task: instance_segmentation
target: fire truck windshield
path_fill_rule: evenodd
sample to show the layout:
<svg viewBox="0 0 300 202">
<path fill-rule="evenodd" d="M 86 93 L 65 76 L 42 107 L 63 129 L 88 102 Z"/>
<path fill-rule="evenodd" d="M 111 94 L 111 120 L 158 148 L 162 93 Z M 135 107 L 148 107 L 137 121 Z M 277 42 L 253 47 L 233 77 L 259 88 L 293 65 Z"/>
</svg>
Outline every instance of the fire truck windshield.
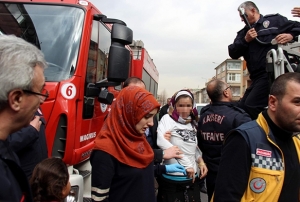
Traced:
<svg viewBox="0 0 300 202">
<path fill-rule="evenodd" d="M 45 71 L 46 81 L 61 81 L 70 78 L 74 73 L 78 57 L 79 48 L 82 32 L 84 12 L 81 8 L 66 6 L 29 4 L 15 3 L 17 4 L 9 3 L 0 3 L 0 34 L 13 34 L 24 39 L 29 42 L 37 46 L 44 54 L 49 67 Z"/>
</svg>

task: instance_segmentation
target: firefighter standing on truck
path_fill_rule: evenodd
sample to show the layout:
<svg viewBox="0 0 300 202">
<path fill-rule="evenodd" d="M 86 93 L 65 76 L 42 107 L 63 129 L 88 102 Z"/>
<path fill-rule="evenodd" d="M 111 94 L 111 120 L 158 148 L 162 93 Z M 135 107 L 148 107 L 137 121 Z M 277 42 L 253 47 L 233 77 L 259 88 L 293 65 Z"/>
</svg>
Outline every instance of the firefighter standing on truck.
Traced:
<svg viewBox="0 0 300 202">
<path fill-rule="evenodd" d="M 252 84 L 247 89 L 243 97 L 239 102 L 238 106 L 246 111 L 250 115 L 252 119 L 256 119 L 259 113 L 267 106 L 269 90 L 268 76 L 266 70 L 266 56 L 267 52 L 276 46 L 269 44 L 261 44 L 254 38 L 258 38 L 260 41 L 267 42 L 271 42 L 271 40 L 275 38 L 278 44 L 283 44 L 291 41 L 300 34 L 300 27 L 299 22 L 290 21 L 285 17 L 278 14 L 266 15 L 265 16 L 261 15 L 256 5 L 250 1 L 246 1 L 239 6 L 238 10 L 244 9 L 246 17 L 251 27 L 250 30 L 247 25 L 241 30 L 238 32 L 233 44 L 228 47 L 230 58 L 237 59 L 243 56 L 247 63 L 247 68 L 250 74 L 250 79 L 252 80 Z M 241 15 L 242 22 L 244 20 Z"/>
</svg>

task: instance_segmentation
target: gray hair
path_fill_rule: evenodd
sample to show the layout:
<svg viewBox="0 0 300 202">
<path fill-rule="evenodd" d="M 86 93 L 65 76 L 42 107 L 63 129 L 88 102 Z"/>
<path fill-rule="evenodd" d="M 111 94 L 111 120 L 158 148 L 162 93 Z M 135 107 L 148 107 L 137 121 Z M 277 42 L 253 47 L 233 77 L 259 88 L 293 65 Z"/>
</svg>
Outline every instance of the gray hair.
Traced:
<svg viewBox="0 0 300 202">
<path fill-rule="evenodd" d="M 241 4 L 238 8 L 238 11 L 240 7 L 245 9 L 252 10 L 250 9 L 255 8 L 256 9 L 258 14 L 260 13 L 258 8 L 254 2 L 250 1 L 245 1 L 245 2 Z"/>
<path fill-rule="evenodd" d="M 13 90 L 18 88 L 22 89 L 31 90 L 32 84 L 32 80 L 34 77 L 34 68 L 38 65 L 42 68 L 46 68 L 47 64 L 44 58 L 43 54 L 38 48 L 22 39 L 12 35 L 0 35 L 0 87 L 0 109 L 2 109 L 4 104 L 7 102 L 9 92 Z"/>
</svg>

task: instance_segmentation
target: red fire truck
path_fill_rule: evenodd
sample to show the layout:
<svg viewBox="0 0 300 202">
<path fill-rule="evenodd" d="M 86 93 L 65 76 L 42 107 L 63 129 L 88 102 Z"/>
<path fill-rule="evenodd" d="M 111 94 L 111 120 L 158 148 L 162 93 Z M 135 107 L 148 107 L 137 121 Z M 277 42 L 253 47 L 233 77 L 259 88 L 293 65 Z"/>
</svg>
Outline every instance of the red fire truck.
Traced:
<svg viewBox="0 0 300 202">
<path fill-rule="evenodd" d="M 83 201 L 84 197 L 90 197 L 90 175 L 91 167 L 88 159 L 92 151 L 94 138 L 100 130 L 105 117 L 108 112 L 108 106 L 113 100 L 121 86 L 120 84 L 128 77 L 132 64 L 132 53 L 128 45 L 132 43 L 133 34 L 123 21 L 108 18 L 104 15 L 93 5 L 89 1 L 67 0 L 0 0 L 0 34 L 13 34 L 35 45 L 42 50 L 48 63 L 48 67 L 45 71 L 46 87 L 49 92 L 49 97 L 41 107 L 47 123 L 46 128 L 47 143 L 49 155 L 62 158 L 69 167 L 71 185 L 76 201 Z"/>
<path fill-rule="evenodd" d="M 157 70 L 152 58 L 150 56 L 146 49 L 144 48 L 144 44 L 142 40 L 137 40 L 130 44 L 131 49 L 133 53 L 133 66 L 130 70 L 130 74 L 131 76 L 135 76 L 141 78 L 145 83 L 147 90 L 152 93 L 156 98 L 157 96 L 158 83 L 159 75 L 158 70 Z"/>
</svg>

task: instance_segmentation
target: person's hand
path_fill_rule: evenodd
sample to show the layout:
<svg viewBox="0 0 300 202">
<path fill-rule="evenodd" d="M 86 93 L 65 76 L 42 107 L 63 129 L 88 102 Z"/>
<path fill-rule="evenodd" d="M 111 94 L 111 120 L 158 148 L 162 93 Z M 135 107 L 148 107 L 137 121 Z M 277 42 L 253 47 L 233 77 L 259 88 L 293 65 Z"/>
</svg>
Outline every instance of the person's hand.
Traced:
<svg viewBox="0 0 300 202">
<path fill-rule="evenodd" d="M 246 34 L 245 38 L 246 42 L 250 43 L 248 42 L 250 42 L 257 37 L 257 33 L 254 28 L 251 28 Z"/>
<path fill-rule="evenodd" d="M 170 141 L 171 137 L 171 131 L 166 131 L 165 135 L 164 133 L 164 138 L 169 141 Z"/>
<path fill-rule="evenodd" d="M 203 158 L 201 157 L 199 157 L 197 161 L 198 163 L 199 161 L 198 166 L 200 170 L 200 173 L 199 178 L 201 179 L 207 175 L 208 169 L 205 163 L 204 162 Z"/>
<path fill-rule="evenodd" d="M 166 169 L 166 172 L 169 173 L 177 172 L 181 172 L 186 175 L 186 173 L 185 168 L 181 165 L 176 163 L 176 164 L 165 165 Z"/>
<path fill-rule="evenodd" d="M 207 174 L 208 170 L 206 165 L 203 161 L 198 164 L 200 171 L 200 177 L 199 175 L 200 179 L 204 178 Z"/>
<path fill-rule="evenodd" d="M 292 17 L 300 17 L 300 7 L 295 7 L 291 10 L 291 14 L 294 16 Z"/>
<path fill-rule="evenodd" d="M 293 38 L 294 37 L 290 34 L 280 34 L 276 36 L 275 40 L 276 40 L 278 44 L 284 44 L 292 40 Z"/>
<path fill-rule="evenodd" d="M 187 177 L 194 180 L 191 181 L 194 183 L 195 179 L 195 172 L 193 168 L 188 168 L 186 169 L 187 175 Z"/>
<path fill-rule="evenodd" d="M 40 120 L 40 117 L 39 116 L 35 116 L 34 118 L 30 123 L 30 125 L 36 129 L 38 131 L 40 131 L 40 127 L 42 123 Z"/>
<path fill-rule="evenodd" d="M 173 146 L 165 150 L 164 151 L 163 159 L 179 158 L 183 158 L 182 157 L 183 152 L 180 150 L 178 146 Z"/>
</svg>

